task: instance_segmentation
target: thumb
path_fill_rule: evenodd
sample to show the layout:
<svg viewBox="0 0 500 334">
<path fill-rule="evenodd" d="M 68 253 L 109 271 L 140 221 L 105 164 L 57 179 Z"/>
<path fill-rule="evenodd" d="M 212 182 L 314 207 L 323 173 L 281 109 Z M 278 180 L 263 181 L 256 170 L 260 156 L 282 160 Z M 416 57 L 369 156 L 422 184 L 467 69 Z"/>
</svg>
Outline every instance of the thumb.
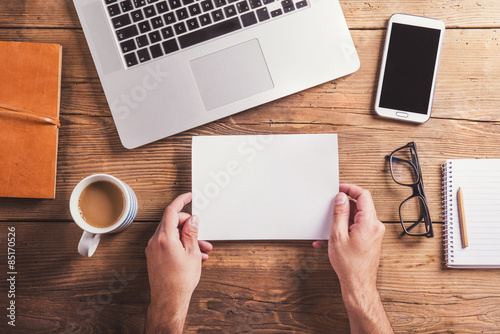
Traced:
<svg viewBox="0 0 500 334">
<path fill-rule="evenodd" d="M 343 239 L 348 237 L 348 232 L 350 212 L 350 204 L 346 194 L 340 191 L 336 196 L 334 200 L 333 217 L 333 221 L 330 233 L 330 242 L 338 242 Z"/>
<path fill-rule="evenodd" d="M 198 250 L 199 252 L 198 238 L 198 234 L 199 218 L 193 215 L 186 221 L 183 227 L 182 232 L 182 242 L 185 248 L 190 252 Z"/>
</svg>

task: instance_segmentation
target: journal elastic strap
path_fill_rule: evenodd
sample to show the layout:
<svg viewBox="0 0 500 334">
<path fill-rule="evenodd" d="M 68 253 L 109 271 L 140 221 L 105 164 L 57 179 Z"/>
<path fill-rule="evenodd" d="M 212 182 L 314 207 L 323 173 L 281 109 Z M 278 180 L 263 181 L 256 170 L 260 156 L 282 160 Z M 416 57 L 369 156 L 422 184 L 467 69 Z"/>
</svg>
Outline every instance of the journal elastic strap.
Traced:
<svg viewBox="0 0 500 334">
<path fill-rule="evenodd" d="M 53 118 L 48 116 L 40 115 L 34 113 L 30 111 L 18 109 L 14 109 L 14 108 L 0 103 L 0 113 L 18 116 L 22 116 L 27 117 L 34 120 L 39 121 L 46 124 L 51 124 L 60 127 L 60 123 L 59 119 Z"/>
</svg>

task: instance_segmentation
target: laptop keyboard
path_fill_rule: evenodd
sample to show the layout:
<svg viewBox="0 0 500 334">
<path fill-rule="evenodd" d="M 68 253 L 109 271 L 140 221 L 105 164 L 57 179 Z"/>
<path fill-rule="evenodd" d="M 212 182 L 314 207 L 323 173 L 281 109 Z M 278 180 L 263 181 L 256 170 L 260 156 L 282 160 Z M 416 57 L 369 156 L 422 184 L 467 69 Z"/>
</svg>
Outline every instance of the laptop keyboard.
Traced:
<svg viewBox="0 0 500 334">
<path fill-rule="evenodd" d="M 120 49 L 123 55 L 127 67 L 132 67 L 139 64 L 148 62 L 223 35 L 283 16 L 309 6 L 308 0 L 166 0 L 103 0 L 105 4 Z"/>
</svg>

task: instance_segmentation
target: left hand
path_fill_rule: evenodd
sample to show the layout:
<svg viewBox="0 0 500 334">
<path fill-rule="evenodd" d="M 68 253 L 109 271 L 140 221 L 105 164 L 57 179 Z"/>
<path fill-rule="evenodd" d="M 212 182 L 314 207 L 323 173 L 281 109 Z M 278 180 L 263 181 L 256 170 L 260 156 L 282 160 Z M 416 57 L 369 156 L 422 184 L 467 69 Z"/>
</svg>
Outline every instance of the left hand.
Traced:
<svg viewBox="0 0 500 334">
<path fill-rule="evenodd" d="M 177 197 L 166 209 L 154 235 L 150 238 L 146 251 L 148 273 L 151 291 L 151 302 L 148 310 L 146 326 L 146 333 L 153 333 L 166 331 L 170 333 L 182 333 L 191 297 L 194 290 L 200 281 L 202 261 L 208 259 L 208 255 L 202 252 L 209 252 L 213 246 L 207 241 L 198 241 L 198 217 L 180 211 L 193 199 L 190 192 Z"/>
</svg>

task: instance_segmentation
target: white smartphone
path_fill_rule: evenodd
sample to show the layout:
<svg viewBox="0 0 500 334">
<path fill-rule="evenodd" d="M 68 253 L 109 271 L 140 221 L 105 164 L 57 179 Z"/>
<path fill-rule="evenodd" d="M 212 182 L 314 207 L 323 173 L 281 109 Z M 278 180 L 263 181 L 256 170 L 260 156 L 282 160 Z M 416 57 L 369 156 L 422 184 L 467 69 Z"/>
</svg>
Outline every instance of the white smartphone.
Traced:
<svg viewBox="0 0 500 334">
<path fill-rule="evenodd" d="M 381 116 L 407 121 L 421 123 L 425 122 L 430 118 L 442 45 L 445 26 L 441 20 L 402 14 L 393 14 L 389 20 L 381 67 L 375 106 L 375 111 Z"/>
</svg>

